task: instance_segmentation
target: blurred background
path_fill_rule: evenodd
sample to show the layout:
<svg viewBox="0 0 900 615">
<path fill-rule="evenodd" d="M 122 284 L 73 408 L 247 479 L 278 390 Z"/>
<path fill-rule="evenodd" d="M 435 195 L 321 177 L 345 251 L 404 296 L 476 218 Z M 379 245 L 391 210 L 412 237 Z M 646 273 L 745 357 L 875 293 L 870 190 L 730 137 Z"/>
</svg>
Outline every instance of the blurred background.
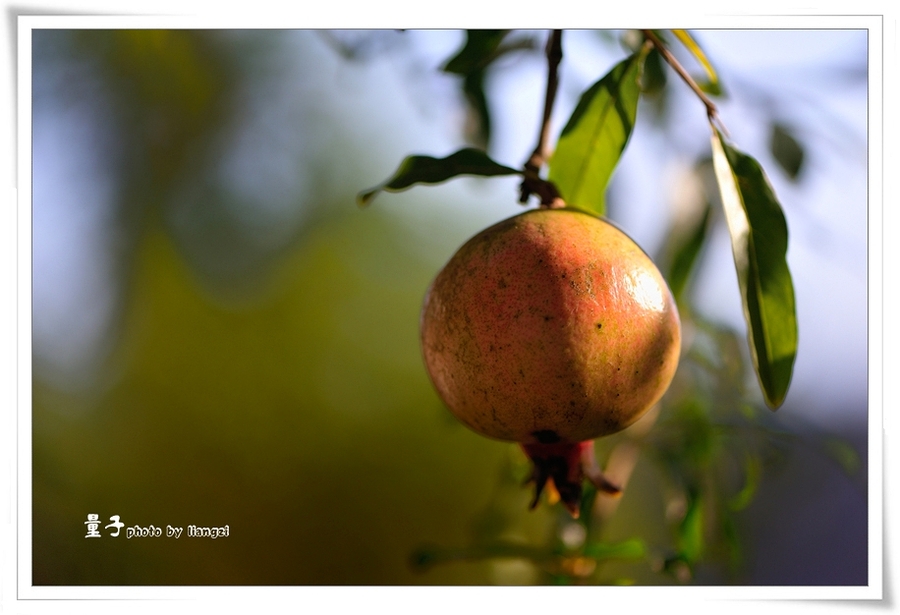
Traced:
<svg viewBox="0 0 900 615">
<path fill-rule="evenodd" d="M 718 71 L 724 94 L 715 100 L 733 141 L 763 164 L 786 212 L 801 339 L 791 391 L 777 414 L 765 409 L 750 364 L 728 236 L 709 182 L 709 131 L 703 106 L 668 67 L 648 66 L 637 126 L 609 190 L 608 213 L 672 275 L 680 254 L 693 264 L 678 301 L 686 327 L 685 356 L 672 390 L 646 421 L 596 444 L 599 458 L 628 483 L 623 498 L 614 504 L 599 498 L 577 524 L 556 504 L 528 512 L 527 464 L 515 445 L 483 439 L 456 422 L 433 392 L 420 358 L 417 321 L 425 289 L 444 262 L 474 232 L 521 210 L 515 178 L 466 179 L 379 196 L 366 210 L 356 207 L 355 194 L 386 179 L 408 153 L 443 156 L 469 144 L 485 147 L 496 161 L 519 168 L 535 146 L 545 87 L 544 31 L 513 32 L 492 64 L 474 76 L 442 70 L 467 41 L 465 31 L 35 30 L 33 42 L 33 580 L 36 585 L 298 585 L 627 583 L 642 584 L 862 585 L 867 583 L 867 33 L 863 30 L 695 31 L 694 35 Z M 553 134 L 557 136 L 582 92 L 629 52 L 634 32 L 566 30 Z M 114 539 L 105 528 L 114 514 L 130 526 L 230 526 L 225 539 Z M 87 515 L 100 515 L 102 539 L 84 539 Z M 704 72 L 673 39 L 672 48 L 692 74 Z"/>
</svg>

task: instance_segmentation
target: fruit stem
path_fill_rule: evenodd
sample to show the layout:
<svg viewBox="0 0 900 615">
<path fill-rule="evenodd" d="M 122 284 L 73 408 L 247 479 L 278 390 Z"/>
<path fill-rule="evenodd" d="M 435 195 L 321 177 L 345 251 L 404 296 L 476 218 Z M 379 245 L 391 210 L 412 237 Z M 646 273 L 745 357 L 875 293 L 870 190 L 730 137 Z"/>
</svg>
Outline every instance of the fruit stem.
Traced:
<svg viewBox="0 0 900 615">
<path fill-rule="evenodd" d="M 539 174 L 548 157 L 548 145 L 550 129 L 550 122 L 558 85 L 558 67 L 562 58 L 561 38 L 563 30 L 552 30 L 548 39 L 546 47 L 546 54 L 548 66 L 548 72 L 542 122 L 540 127 L 538 141 L 534 151 L 524 166 L 524 179 L 520 187 L 520 203 L 525 203 L 531 194 L 535 194 L 540 197 L 542 207 L 557 208 L 565 205 L 553 184 L 540 178 Z"/>
</svg>

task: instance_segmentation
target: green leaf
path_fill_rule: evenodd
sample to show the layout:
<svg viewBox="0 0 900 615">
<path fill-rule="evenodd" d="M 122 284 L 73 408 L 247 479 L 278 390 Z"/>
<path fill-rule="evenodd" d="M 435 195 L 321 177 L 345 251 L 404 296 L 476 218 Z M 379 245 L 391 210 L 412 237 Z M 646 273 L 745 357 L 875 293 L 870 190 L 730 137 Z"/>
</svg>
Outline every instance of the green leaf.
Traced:
<svg viewBox="0 0 900 615">
<path fill-rule="evenodd" d="M 696 80 L 698 86 L 703 93 L 709 94 L 715 96 L 724 96 L 724 92 L 718 82 L 712 82 L 705 80 Z"/>
<path fill-rule="evenodd" d="M 824 443 L 825 450 L 831 457 L 839 463 L 847 475 L 852 475 L 859 471 L 862 466 L 862 462 L 858 454 L 852 446 L 846 442 L 837 438 L 827 438 Z"/>
<path fill-rule="evenodd" d="M 640 75 L 647 51 L 639 51 L 616 65 L 610 72 L 584 92 L 561 135 L 549 163 L 549 180 L 553 182 L 568 205 L 600 215 L 605 214 L 605 190 L 631 134 L 635 120 L 640 92 Z"/>
<path fill-rule="evenodd" d="M 674 298 L 678 304 L 682 304 L 682 297 L 691 273 L 704 244 L 706 237 L 709 219 L 711 215 L 711 208 L 708 202 L 704 209 L 703 215 L 698 218 L 694 227 L 687 232 L 682 242 L 675 247 L 674 254 L 666 277 Z"/>
<path fill-rule="evenodd" d="M 464 76 L 483 69 L 493 60 L 504 37 L 508 34 L 509 30 L 466 30 L 466 41 L 462 49 L 444 65 L 443 71 Z"/>
<path fill-rule="evenodd" d="M 637 538 L 633 538 L 617 543 L 592 543 L 585 546 L 584 551 L 584 555 L 599 560 L 622 559 L 627 560 L 638 560 L 647 556 L 647 549 L 643 541 Z"/>
<path fill-rule="evenodd" d="M 409 156 L 403 160 L 391 178 L 378 186 L 357 194 L 357 203 L 361 206 L 367 206 L 380 191 L 398 192 L 404 190 L 418 183 L 435 184 L 462 175 L 485 176 L 483 177 L 520 174 L 521 172 L 493 161 L 485 152 L 472 148 L 464 148 L 442 159 L 419 155 Z"/>
<path fill-rule="evenodd" d="M 798 335 L 793 283 L 786 259 L 788 232 L 783 211 L 765 174 L 757 161 L 726 143 L 718 130 L 714 128 L 712 140 L 713 160 L 731 239 L 734 258 L 748 329 L 748 338 L 754 365 L 767 405 L 776 410 L 783 402 L 790 383 L 797 349 Z"/>
<path fill-rule="evenodd" d="M 472 121 L 466 131 L 467 142 L 475 144 L 482 148 L 486 148 L 489 144 L 492 132 L 492 123 L 488 101 L 484 88 L 485 71 L 479 70 L 465 76 L 463 80 L 463 92 L 469 105 L 470 112 L 473 116 Z"/>
<path fill-rule="evenodd" d="M 796 179 L 803 165 L 804 157 L 804 150 L 802 146 L 793 135 L 791 129 L 784 125 L 776 122 L 771 127 L 769 145 L 772 155 L 791 180 Z"/>
<path fill-rule="evenodd" d="M 484 88 L 485 75 L 488 67 L 501 53 L 500 45 L 509 30 L 467 30 L 465 43 L 462 49 L 444 65 L 443 70 L 448 73 L 463 76 L 462 89 L 468 103 L 470 111 L 474 118 L 474 125 L 471 131 L 470 141 L 486 148 L 490 140 L 492 126 L 489 107 Z"/>
<path fill-rule="evenodd" d="M 643 93 L 651 96 L 659 94 L 664 90 L 667 82 L 667 76 L 664 67 L 664 61 L 659 51 L 655 47 L 650 50 L 647 56 L 642 72 L 641 83 Z"/>
<path fill-rule="evenodd" d="M 702 49 L 687 30 L 679 29 L 674 29 L 673 33 L 703 67 L 707 75 L 707 80 L 700 84 L 701 89 L 708 93 L 716 95 L 721 95 L 722 91 L 717 72 Z"/>
<path fill-rule="evenodd" d="M 752 455 L 748 455 L 745 460 L 745 483 L 742 489 L 733 497 L 729 503 L 731 510 L 738 511 L 745 509 L 752 501 L 758 489 L 760 483 L 762 472 L 762 466 L 760 460 L 756 457 Z"/>
<path fill-rule="evenodd" d="M 699 492 L 692 490 L 687 494 L 687 509 L 683 518 L 677 529 L 676 542 L 678 553 L 668 561 L 670 571 L 677 574 L 677 563 L 687 564 L 689 568 L 698 562 L 703 555 L 706 547 L 706 522 L 703 505 L 703 501 Z"/>
</svg>

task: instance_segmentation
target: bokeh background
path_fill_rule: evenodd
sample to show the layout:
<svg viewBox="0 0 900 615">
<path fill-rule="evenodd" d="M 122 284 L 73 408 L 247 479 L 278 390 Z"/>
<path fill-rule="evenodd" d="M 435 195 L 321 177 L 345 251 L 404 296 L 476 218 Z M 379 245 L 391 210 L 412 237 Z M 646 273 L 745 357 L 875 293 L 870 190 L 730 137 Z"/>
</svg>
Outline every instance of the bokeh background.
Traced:
<svg viewBox="0 0 900 615">
<path fill-rule="evenodd" d="M 695 31 L 727 93 L 716 103 L 736 145 L 762 162 L 786 210 L 801 340 L 791 392 L 777 415 L 764 409 L 748 366 L 740 301 L 724 222 L 713 212 L 685 302 L 714 370 L 701 382 L 706 394 L 689 397 L 692 369 L 647 425 L 597 446 L 602 460 L 631 449 L 630 483 L 617 509 L 598 505 L 597 544 L 617 546 L 619 557 L 562 565 L 557 555 L 586 541 L 556 505 L 529 512 L 524 460 L 516 447 L 467 432 L 443 407 L 429 384 L 418 352 L 418 313 L 427 284 L 460 244 L 479 229 L 519 211 L 515 179 L 467 179 L 380 196 L 366 210 L 356 207 L 355 194 L 386 179 L 407 153 L 442 156 L 484 138 L 457 76 L 440 69 L 466 40 L 463 31 L 345 31 L 35 30 L 33 38 L 33 578 L 35 585 L 305 585 L 518 584 L 564 582 L 667 584 L 682 582 L 769 585 L 858 585 L 867 583 L 867 43 L 866 30 Z M 672 236 L 712 198 L 706 184 L 710 137 L 702 105 L 669 70 L 642 104 L 635 132 L 610 188 L 609 216 L 664 263 Z M 543 97 L 545 32 L 525 31 L 483 77 L 490 118 L 489 154 L 506 165 L 521 166 L 535 145 Z M 627 53 L 629 32 L 567 31 L 553 134 L 558 133 L 582 92 Z M 707 541 L 689 542 L 690 490 L 670 477 L 695 476 L 686 459 L 702 459 L 702 480 L 719 475 L 734 505 L 724 525 L 704 516 Z M 744 407 L 757 446 L 735 473 L 726 440 L 707 437 L 724 407 Z M 230 526 L 228 539 L 124 539 L 102 528 L 114 514 L 127 526 Z M 699 544 L 705 548 L 688 577 L 672 562 Z M 103 539 L 85 539 L 85 519 L 98 513 Z M 672 460 L 662 454 L 676 433 L 688 435 Z M 692 72 L 702 72 L 678 46 L 673 47 Z"/>
</svg>

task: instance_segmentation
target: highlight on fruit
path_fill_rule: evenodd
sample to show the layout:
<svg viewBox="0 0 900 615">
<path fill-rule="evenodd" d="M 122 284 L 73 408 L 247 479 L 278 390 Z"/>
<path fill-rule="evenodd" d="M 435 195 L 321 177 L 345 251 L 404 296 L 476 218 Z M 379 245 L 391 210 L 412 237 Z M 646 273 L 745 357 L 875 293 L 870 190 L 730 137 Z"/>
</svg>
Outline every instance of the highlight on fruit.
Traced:
<svg viewBox="0 0 900 615">
<path fill-rule="evenodd" d="M 585 478 L 607 494 L 618 494 L 621 490 L 603 476 L 594 457 L 593 439 L 623 430 L 644 415 L 665 393 L 677 368 L 681 346 L 681 329 L 676 304 L 662 275 L 647 254 L 620 229 L 600 217 L 571 208 L 540 208 L 511 217 L 480 232 L 462 246 L 439 273 L 426 294 L 421 317 L 421 340 L 425 365 L 438 394 L 453 414 L 470 429 L 490 438 L 519 443 L 534 465 L 531 478 L 535 485 L 533 509 L 547 486 L 574 517 L 578 515 Z"/>
</svg>

